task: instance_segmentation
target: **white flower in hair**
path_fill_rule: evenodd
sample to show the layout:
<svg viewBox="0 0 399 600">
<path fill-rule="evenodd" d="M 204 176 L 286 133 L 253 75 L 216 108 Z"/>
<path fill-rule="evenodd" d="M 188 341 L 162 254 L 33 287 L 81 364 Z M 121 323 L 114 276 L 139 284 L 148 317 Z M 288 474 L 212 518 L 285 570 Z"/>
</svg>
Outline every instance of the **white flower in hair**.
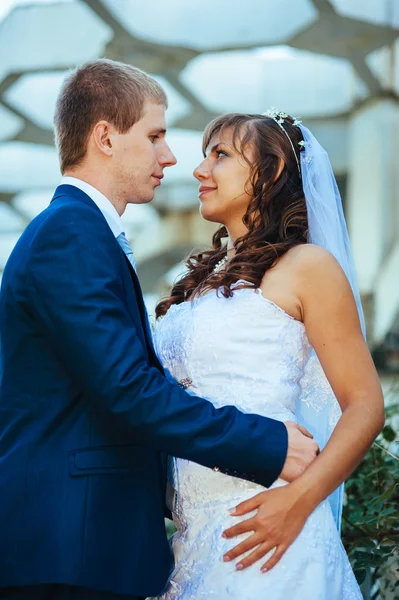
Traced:
<svg viewBox="0 0 399 600">
<path fill-rule="evenodd" d="M 273 107 L 270 108 L 266 110 L 266 111 L 261 114 L 263 115 L 272 118 L 276 118 L 276 117 L 278 113 L 277 109 Z"/>
<path fill-rule="evenodd" d="M 285 134 L 292 148 L 297 165 L 299 176 L 301 179 L 301 173 L 300 164 L 298 159 L 297 152 L 292 141 L 290 136 L 286 130 L 283 126 L 285 120 L 288 116 L 288 114 L 284 112 L 280 111 L 273 107 L 271 107 L 261 114 L 272 119 L 273 119 Z M 293 125 L 298 126 L 301 124 L 301 120 L 296 117 L 293 122 Z M 302 141 L 298 143 L 300 147 L 304 147 L 306 143 Z"/>
<path fill-rule="evenodd" d="M 288 117 L 288 114 L 284 112 L 280 111 L 273 107 L 267 109 L 262 115 L 266 116 L 275 120 L 278 124 L 282 125 L 284 123 L 284 119 Z"/>
</svg>

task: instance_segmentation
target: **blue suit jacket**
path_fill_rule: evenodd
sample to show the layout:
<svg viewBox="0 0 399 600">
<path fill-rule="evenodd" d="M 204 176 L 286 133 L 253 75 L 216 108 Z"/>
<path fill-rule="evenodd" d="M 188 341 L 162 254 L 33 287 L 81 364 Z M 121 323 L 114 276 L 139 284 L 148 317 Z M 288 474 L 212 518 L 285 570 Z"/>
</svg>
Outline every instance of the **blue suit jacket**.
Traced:
<svg viewBox="0 0 399 600">
<path fill-rule="evenodd" d="M 156 595 L 164 588 L 173 563 L 164 529 L 165 467 L 166 453 L 257 480 L 267 487 L 278 477 L 285 460 L 288 436 L 284 424 L 253 415 L 244 415 L 232 407 L 217 410 L 207 401 L 190 395 L 166 379 L 156 357 L 145 324 L 143 300 L 138 280 L 99 209 L 86 194 L 71 185 L 60 185 L 49 207 L 31 222 L 19 240 L 4 270 L 0 298 L 0 587 L 47 583 L 65 583 L 123 594 Z"/>
</svg>

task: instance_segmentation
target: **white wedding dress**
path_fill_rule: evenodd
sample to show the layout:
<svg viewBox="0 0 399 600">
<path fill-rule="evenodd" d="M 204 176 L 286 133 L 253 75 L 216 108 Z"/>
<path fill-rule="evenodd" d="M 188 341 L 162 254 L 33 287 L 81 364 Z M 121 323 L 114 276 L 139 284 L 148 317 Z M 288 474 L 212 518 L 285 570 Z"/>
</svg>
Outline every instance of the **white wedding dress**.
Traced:
<svg viewBox="0 0 399 600">
<path fill-rule="evenodd" d="M 177 533 L 172 538 L 175 567 L 168 585 L 159 600 L 257 600 L 361 600 L 362 596 L 339 536 L 328 500 L 322 502 L 309 517 L 302 531 L 275 568 L 265 574 L 260 569 L 266 558 L 243 571 L 236 571 L 234 562 L 222 563 L 222 556 L 248 534 L 230 541 L 222 538 L 223 531 L 239 521 L 227 512 L 232 507 L 264 490 L 260 485 L 223 474 L 183 459 L 172 459 L 173 486 L 176 490 L 173 513 Z M 155 344 L 158 355 L 168 374 L 191 392 L 209 399 L 215 406 L 234 405 L 244 413 L 255 413 L 283 421 L 295 420 L 295 410 L 304 393 L 301 383 L 312 350 L 303 325 L 261 294 L 259 289 L 235 289 L 233 297 L 227 299 L 213 291 L 193 301 L 172 306 L 155 327 Z M 312 395 L 309 386 L 314 390 L 313 403 L 328 384 L 320 368 L 306 390 L 307 398 Z M 272 486 L 286 485 L 281 479 Z"/>
</svg>

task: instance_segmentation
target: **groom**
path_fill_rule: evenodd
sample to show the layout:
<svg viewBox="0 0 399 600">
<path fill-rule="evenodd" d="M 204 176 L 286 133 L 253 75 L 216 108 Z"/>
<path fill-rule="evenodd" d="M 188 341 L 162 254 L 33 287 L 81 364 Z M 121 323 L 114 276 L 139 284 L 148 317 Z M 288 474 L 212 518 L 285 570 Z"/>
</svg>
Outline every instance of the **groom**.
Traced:
<svg viewBox="0 0 399 600">
<path fill-rule="evenodd" d="M 172 563 L 164 526 L 164 506 L 166 482 L 165 460 L 167 453 L 270 486 L 280 474 L 289 481 L 297 477 L 315 457 L 315 444 L 292 426 L 253 415 L 243 415 L 231 406 L 216 410 L 211 403 L 189 394 L 166 379 L 154 351 L 132 251 L 119 220 L 128 203 L 147 203 L 153 199 L 155 187 L 160 186 L 164 168 L 177 163 L 165 140 L 166 95 L 157 82 L 136 68 L 107 60 L 98 60 L 80 67 L 67 78 L 58 99 L 55 118 L 56 137 L 63 179 L 50 204 L 25 230 L 9 259 L 4 272 L 0 298 L 0 598 L 27 600 L 121 600 L 159 594 L 166 584 Z"/>
</svg>

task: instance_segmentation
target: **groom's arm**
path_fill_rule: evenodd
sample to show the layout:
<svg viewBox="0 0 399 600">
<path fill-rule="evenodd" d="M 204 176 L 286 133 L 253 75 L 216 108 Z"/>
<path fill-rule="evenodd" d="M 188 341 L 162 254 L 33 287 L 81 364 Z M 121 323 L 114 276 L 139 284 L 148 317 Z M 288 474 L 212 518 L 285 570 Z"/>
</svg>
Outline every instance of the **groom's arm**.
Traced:
<svg viewBox="0 0 399 600">
<path fill-rule="evenodd" d="M 104 419 L 109 427 L 131 436 L 133 443 L 149 447 L 239 476 L 247 476 L 269 487 L 274 482 L 283 468 L 287 451 L 287 430 L 284 423 L 254 415 L 244 415 L 231 406 L 216 410 L 211 403 L 199 397 L 191 396 L 161 375 L 157 369 L 150 366 L 133 321 L 127 309 L 122 278 L 118 273 L 123 257 L 117 245 L 104 228 L 102 218 L 83 205 L 78 207 L 61 208 L 54 212 L 37 233 L 32 245 L 29 276 L 32 287 L 31 297 L 34 308 L 54 346 L 55 350 L 73 378 L 95 404 L 95 413 L 99 419 Z"/>
</svg>

